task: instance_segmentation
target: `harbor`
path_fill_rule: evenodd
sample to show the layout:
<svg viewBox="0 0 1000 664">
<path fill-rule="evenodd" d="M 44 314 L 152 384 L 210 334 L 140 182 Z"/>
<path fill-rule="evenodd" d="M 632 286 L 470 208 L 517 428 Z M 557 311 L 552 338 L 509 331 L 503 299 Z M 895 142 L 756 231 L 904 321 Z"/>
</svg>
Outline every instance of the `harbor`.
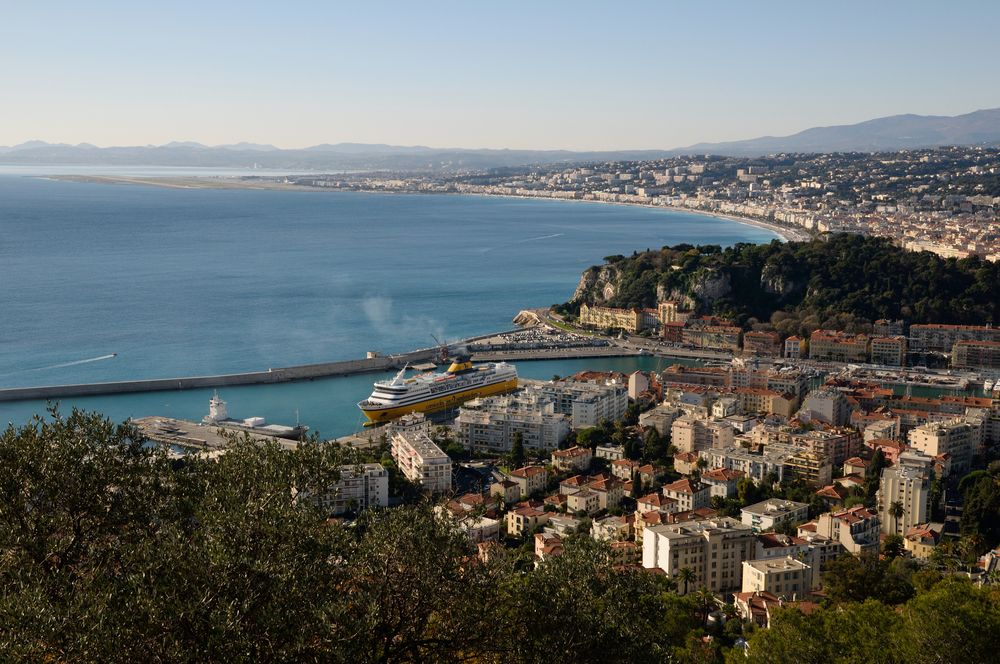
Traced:
<svg viewBox="0 0 1000 664">
<path fill-rule="evenodd" d="M 326 378 L 393 371 L 408 365 L 434 367 L 442 352 L 441 347 L 428 347 L 401 354 L 385 355 L 370 352 L 367 358 L 268 369 L 263 371 L 199 376 L 59 385 L 0 388 L 0 401 L 46 400 L 76 397 L 287 383 Z M 552 360 L 625 357 L 652 354 L 649 350 L 634 344 L 612 343 L 605 339 L 554 331 L 551 335 L 541 334 L 534 327 L 476 336 L 449 343 L 453 347 L 468 347 L 475 362 L 525 360 Z M 698 357 L 699 353 L 681 351 L 678 356 Z M 714 359 L 718 353 L 701 353 L 702 357 Z"/>
</svg>

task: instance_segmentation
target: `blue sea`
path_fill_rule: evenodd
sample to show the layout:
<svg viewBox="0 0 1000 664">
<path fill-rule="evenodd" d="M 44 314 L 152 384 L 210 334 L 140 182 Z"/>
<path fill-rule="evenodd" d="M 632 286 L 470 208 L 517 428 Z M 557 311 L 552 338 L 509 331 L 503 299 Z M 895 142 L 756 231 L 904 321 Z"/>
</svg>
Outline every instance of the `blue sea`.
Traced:
<svg viewBox="0 0 1000 664">
<path fill-rule="evenodd" d="M 357 193 L 168 188 L 61 181 L 0 173 L 0 386 L 25 386 L 252 371 L 289 365 L 362 357 L 366 351 L 395 352 L 433 345 L 434 338 L 455 339 L 510 328 L 513 316 L 522 308 L 544 306 L 569 299 L 583 270 L 608 255 L 685 242 L 723 244 L 770 241 L 776 236 L 767 230 L 694 214 L 634 207 L 554 201 L 435 195 L 381 195 Z M 326 436 L 347 434 L 360 423 L 354 403 L 369 393 L 372 375 L 279 386 L 228 388 L 223 396 L 236 416 L 262 415 L 274 421 L 290 422 L 297 408 L 302 420 Z M 207 409 L 208 392 L 197 391 L 76 399 L 65 403 L 99 409 L 116 418 L 160 414 L 199 420 Z M 23 421 L 43 403 L 0 403 L 0 421 Z M 519 365 L 522 375 L 548 378 L 574 363 L 536 362 Z M 642 359 L 586 361 L 593 368 L 609 362 L 627 368 Z"/>
</svg>

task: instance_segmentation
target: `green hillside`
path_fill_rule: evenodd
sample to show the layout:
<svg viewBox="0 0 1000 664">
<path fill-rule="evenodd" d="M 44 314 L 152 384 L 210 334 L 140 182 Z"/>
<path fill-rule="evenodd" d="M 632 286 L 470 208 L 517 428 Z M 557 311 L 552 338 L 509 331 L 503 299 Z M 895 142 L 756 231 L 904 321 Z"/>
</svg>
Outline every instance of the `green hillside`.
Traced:
<svg viewBox="0 0 1000 664">
<path fill-rule="evenodd" d="M 618 307 L 654 307 L 659 298 L 686 299 L 701 312 L 729 317 L 745 328 L 772 328 L 787 334 L 805 334 L 819 327 L 863 332 L 877 318 L 904 319 L 910 323 L 939 322 L 961 324 L 993 323 L 1000 318 L 1000 265 L 980 258 L 945 259 L 928 252 L 911 252 L 892 245 L 889 239 L 840 234 L 805 242 L 738 244 L 732 247 L 679 245 L 627 256 L 607 256 L 605 265 L 588 268 L 572 301 L 560 307 L 572 314 L 584 303 Z"/>
</svg>

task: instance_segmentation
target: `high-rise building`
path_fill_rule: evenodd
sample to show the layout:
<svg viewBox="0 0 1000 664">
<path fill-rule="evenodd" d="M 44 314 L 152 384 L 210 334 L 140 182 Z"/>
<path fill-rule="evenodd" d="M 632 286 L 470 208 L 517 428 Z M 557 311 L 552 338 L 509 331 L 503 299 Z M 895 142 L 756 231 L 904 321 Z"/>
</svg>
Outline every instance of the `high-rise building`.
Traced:
<svg viewBox="0 0 1000 664">
<path fill-rule="evenodd" d="M 882 533 L 903 535 L 916 525 L 925 523 L 928 519 L 931 475 L 934 459 L 922 453 L 908 451 L 900 454 L 895 465 L 883 470 L 878 495 L 878 507 Z M 902 515 L 893 517 L 894 508 L 897 504 L 902 507 Z"/>
</svg>

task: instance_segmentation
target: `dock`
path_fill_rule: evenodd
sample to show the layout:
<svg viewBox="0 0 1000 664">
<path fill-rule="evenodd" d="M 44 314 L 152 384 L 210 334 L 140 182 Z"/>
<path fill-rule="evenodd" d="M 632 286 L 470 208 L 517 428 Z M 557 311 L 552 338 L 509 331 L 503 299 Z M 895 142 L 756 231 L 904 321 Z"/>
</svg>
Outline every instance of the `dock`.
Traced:
<svg viewBox="0 0 1000 664">
<path fill-rule="evenodd" d="M 173 418 L 158 416 L 151 416 L 131 420 L 149 440 L 161 444 L 193 451 L 210 452 L 223 451 L 229 447 L 231 435 L 242 439 L 243 433 L 214 426 Z M 297 442 L 257 433 L 246 433 L 252 440 L 262 443 L 276 443 L 284 449 L 295 449 Z"/>
</svg>

